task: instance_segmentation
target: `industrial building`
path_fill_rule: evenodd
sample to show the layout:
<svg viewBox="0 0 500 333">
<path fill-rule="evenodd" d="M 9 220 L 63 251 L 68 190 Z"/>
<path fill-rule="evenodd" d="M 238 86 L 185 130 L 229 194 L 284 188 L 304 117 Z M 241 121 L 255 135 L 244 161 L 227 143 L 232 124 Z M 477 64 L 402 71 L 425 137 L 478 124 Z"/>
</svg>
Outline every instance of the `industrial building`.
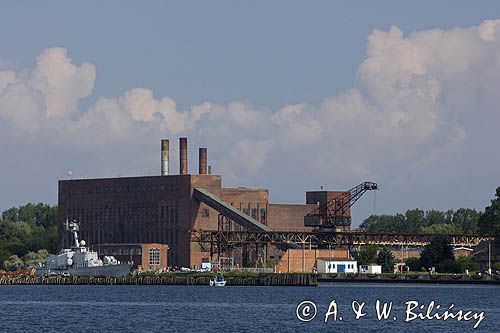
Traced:
<svg viewBox="0 0 500 333">
<path fill-rule="evenodd" d="M 153 243 L 151 244 L 99 244 L 93 247 L 100 254 L 114 257 L 121 262 L 129 262 L 133 263 L 132 268 L 142 271 L 151 271 L 166 270 L 168 267 L 168 246 L 164 244 Z"/>
<path fill-rule="evenodd" d="M 91 245 L 111 249 L 113 244 L 133 244 L 160 244 L 168 246 L 168 266 L 197 268 L 211 259 L 209 251 L 191 239 L 192 232 L 199 230 L 234 230 L 279 231 L 288 230 L 303 231 L 312 230 L 312 227 L 326 223 L 320 208 L 334 197 L 341 197 L 345 192 L 349 201 L 349 192 L 312 191 L 306 193 L 306 204 L 270 204 L 268 189 L 235 188 L 222 188 L 221 175 L 211 174 L 211 168 L 208 164 L 207 148 L 199 148 L 198 174 L 189 174 L 187 154 L 187 138 L 179 138 L 179 175 L 170 174 L 169 140 L 161 140 L 161 175 L 153 176 L 60 180 L 58 186 L 59 223 L 60 227 L 67 219 L 79 221 L 81 236 Z M 235 265 L 244 266 L 253 265 L 259 254 L 257 247 L 249 245 L 242 249 L 232 251 L 232 259 Z M 342 222 L 336 223 L 344 230 L 348 230 L 350 225 L 350 205 L 340 213 Z M 70 246 L 68 235 L 60 228 L 60 247 Z M 266 250 L 265 258 L 269 258 L 281 253 L 282 249 L 274 248 Z M 306 222 L 303 217 L 315 211 Z"/>
<path fill-rule="evenodd" d="M 341 258 L 317 258 L 317 269 L 318 273 L 357 273 L 358 270 L 356 261 L 351 259 Z"/>
</svg>

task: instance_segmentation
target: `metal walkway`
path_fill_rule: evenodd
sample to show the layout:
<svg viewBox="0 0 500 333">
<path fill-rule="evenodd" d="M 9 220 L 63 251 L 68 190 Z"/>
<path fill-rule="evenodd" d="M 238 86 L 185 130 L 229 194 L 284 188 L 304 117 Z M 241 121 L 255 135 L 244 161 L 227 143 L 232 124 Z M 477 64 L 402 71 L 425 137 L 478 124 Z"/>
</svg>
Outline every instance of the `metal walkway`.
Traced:
<svg viewBox="0 0 500 333">
<path fill-rule="evenodd" d="M 268 232 L 272 231 L 272 229 L 263 224 L 244 213 L 236 209 L 232 206 L 213 194 L 202 188 L 194 188 L 194 195 L 195 199 L 206 204 L 223 215 L 237 223 L 248 230 L 264 232 Z"/>
<path fill-rule="evenodd" d="M 433 234 L 406 234 L 384 233 L 369 233 L 357 231 L 340 232 L 290 231 L 257 232 L 253 231 L 225 231 L 208 230 L 204 231 L 191 232 L 191 240 L 200 243 L 207 243 L 220 244 L 224 247 L 228 246 L 237 247 L 246 244 L 273 244 L 300 245 L 300 247 L 309 248 L 332 246 L 357 245 L 375 244 L 389 246 L 421 246 L 429 244 L 435 235 Z M 450 245 L 455 246 L 476 246 L 482 241 L 492 240 L 494 236 L 472 235 L 448 235 L 450 239 Z"/>
</svg>

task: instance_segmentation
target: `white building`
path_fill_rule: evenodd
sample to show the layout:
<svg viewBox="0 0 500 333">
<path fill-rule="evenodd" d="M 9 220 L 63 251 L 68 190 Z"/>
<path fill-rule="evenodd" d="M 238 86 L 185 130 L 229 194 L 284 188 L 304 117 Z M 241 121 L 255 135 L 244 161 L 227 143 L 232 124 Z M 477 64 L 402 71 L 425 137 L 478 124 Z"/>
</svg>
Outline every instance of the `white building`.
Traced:
<svg viewBox="0 0 500 333">
<path fill-rule="evenodd" d="M 382 272 L 382 267 L 381 265 L 373 264 L 369 264 L 365 265 L 360 265 L 360 267 L 359 269 L 361 274 L 381 274 Z"/>
<path fill-rule="evenodd" d="M 318 273 L 357 273 L 357 263 L 354 259 L 336 258 L 317 258 L 316 264 Z"/>
</svg>

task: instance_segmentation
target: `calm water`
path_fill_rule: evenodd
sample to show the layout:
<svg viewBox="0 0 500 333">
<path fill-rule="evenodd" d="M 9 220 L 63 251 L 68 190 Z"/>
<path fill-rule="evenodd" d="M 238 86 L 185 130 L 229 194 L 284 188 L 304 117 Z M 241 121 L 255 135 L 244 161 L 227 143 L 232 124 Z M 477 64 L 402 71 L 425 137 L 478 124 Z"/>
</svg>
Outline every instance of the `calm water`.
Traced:
<svg viewBox="0 0 500 333">
<path fill-rule="evenodd" d="M 462 332 L 473 331 L 475 320 L 459 322 L 455 321 L 417 320 L 404 323 L 407 300 L 415 300 L 427 305 L 432 300 L 441 305 L 441 309 L 447 309 L 452 302 L 456 305 L 453 309 L 484 311 L 485 318 L 476 331 L 500 332 L 500 286 L 457 286 L 336 284 L 317 287 L 228 287 L 219 288 L 200 286 L 0 286 L 0 332 L 118 332 L 237 332 L 306 332 L 361 331 Z M 318 310 L 316 318 L 309 322 L 300 322 L 296 316 L 296 306 L 304 300 L 314 301 Z M 393 301 L 393 308 L 388 320 L 377 321 L 375 311 L 376 299 L 387 302 Z M 364 310 L 368 315 L 356 321 L 350 305 L 353 300 L 366 303 Z M 336 300 L 338 307 L 337 321 L 333 321 L 333 314 L 325 324 L 324 317 L 331 300 Z"/>
</svg>

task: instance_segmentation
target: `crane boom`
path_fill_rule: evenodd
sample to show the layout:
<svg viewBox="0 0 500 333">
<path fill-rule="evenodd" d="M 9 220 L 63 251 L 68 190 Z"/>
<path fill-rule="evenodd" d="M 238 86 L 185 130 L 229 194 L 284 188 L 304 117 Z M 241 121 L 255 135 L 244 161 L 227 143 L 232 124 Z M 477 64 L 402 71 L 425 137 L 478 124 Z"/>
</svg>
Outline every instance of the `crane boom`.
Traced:
<svg viewBox="0 0 500 333">
<path fill-rule="evenodd" d="M 304 216 L 304 222 L 305 226 L 324 228 L 333 228 L 350 226 L 351 222 L 351 218 L 349 210 L 354 204 L 365 192 L 378 189 L 377 183 L 371 182 L 364 182 L 344 192 L 340 192 L 327 202 Z"/>
</svg>

